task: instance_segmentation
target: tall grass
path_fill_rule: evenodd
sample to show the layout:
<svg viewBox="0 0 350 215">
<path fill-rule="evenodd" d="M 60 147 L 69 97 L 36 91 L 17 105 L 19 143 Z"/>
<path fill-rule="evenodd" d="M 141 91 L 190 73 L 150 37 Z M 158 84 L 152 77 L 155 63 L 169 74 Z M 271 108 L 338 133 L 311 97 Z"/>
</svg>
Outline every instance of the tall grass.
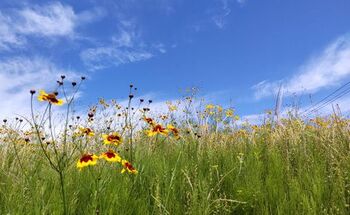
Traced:
<svg viewBox="0 0 350 215">
<path fill-rule="evenodd" d="M 73 153 L 74 162 L 67 162 L 64 173 L 65 202 L 62 201 L 60 178 L 43 154 L 37 138 L 33 138 L 29 141 L 23 141 L 20 129 L 7 121 L 1 128 L 2 137 L 0 147 L 0 214 L 180 214 L 350 214 L 350 145 L 349 120 L 336 115 L 307 121 L 292 117 L 284 119 L 277 125 L 268 120 L 264 124 L 235 126 L 228 127 L 222 126 L 218 127 L 217 119 L 209 112 L 211 119 L 196 121 L 192 118 L 178 123 L 181 139 L 160 136 L 148 137 L 141 126 L 134 130 L 132 158 L 138 174 L 120 174 L 120 165 L 100 160 L 96 166 L 89 166 L 79 171 L 75 165 L 84 150 L 95 154 L 109 148 L 102 145 L 101 134 L 117 128 L 105 122 L 107 116 L 102 114 L 100 120 L 95 116 L 94 137 L 75 137 L 73 133 L 67 132 L 65 149 L 68 154 Z M 125 132 L 125 142 L 118 148 L 120 155 L 130 156 L 129 132 Z M 47 150 L 52 157 L 55 152 Z M 57 144 L 57 150 L 64 146 Z M 77 150 L 78 145 L 83 146 Z"/>
</svg>

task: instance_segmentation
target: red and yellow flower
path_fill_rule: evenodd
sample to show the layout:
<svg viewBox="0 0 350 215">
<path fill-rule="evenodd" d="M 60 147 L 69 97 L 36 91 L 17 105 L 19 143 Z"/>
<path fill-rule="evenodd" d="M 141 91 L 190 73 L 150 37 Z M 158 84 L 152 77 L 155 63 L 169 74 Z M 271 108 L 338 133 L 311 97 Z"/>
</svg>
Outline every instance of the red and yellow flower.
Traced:
<svg viewBox="0 0 350 215">
<path fill-rule="evenodd" d="M 77 168 L 81 169 L 83 168 L 92 165 L 90 166 L 96 165 L 97 161 L 99 157 L 93 154 L 84 154 L 79 160 L 77 163 Z"/>
<path fill-rule="evenodd" d="M 122 160 L 122 164 L 123 168 L 121 172 L 121 173 L 125 173 L 126 171 L 133 174 L 137 174 L 138 172 L 132 165 L 131 163 L 126 160 Z"/>
<path fill-rule="evenodd" d="M 161 125 L 159 124 L 152 126 L 152 128 L 151 129 L 147 131 L 147 135 L 151 137 L 152 136 L 159 134 L 163 134 L 161 135 L 167 136 L 169 131 Z"/>
<path fill-rule="evenodd" d="M 173 136 L 177 139 L 179 139 L 180 138 L 179 131 L 177 128 L 170 124 L 167 126 L 167 129 L 172 132 Z"/>
<path fill-rule="evenodd" d="M 38 100 L 41 101 L 47 101 L 52 104 L 60 106 L 64 103 L 62 99 L 58 99 L 57 97 L 57 93 L 47 93 L 43 90 L 41 90 L 39 91 Z"/>
<path fill-rule="evenodd" d="M 110 151 L 105 152 L 98 157 L 101 159 L 102 159 L 102 158 L 106 160 L 106 161 L 113 162 L 121 162 L 122 159 L 121 158 L 117 153 L 112 150 L 108 150 Z"/>
<path fill-rule="evenodd" d="M 155 123 L 153 119 L 148 117 L 145 117 L 144 120 L 145 122 L 152 126 L 156 124 Z"/>
<path fill-rule="evenodd" d="M 116 132 L 112 132 L 114 133 L 107 134 L 103 134 L 102 136 L 104 144 L 110 144 L 119 145 L 121 144 L 123 140 L 120 134 Z"/>
<path fill-rule="evenodd" d="M 96 134 L 92 131 L 93 130 L 89 128 L 79 127 L 79 130 L 81 135 L 85 135 L 91 137 L 92 137 Z"/>
</svg>

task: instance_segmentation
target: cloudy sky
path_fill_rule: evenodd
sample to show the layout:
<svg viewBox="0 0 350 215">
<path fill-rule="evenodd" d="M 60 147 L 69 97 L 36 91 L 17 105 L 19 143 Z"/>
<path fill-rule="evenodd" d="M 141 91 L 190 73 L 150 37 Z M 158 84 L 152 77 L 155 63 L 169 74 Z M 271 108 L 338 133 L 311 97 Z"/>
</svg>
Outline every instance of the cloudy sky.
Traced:
<svg viewBox="0 0 350 215">
<path fill-rule="evenodd" d="M 129 83 L 133 83 L 139 88 L 139 96 L 152 99 L 159 102 L 178 98 L 181 94 L 181 90 L 191 87 L 199 87 L 201 96 L 206 97 L 209 101 L 235 107 L 240 115 L 251 117 L 273 107 L 277 91 L 282 84 L 284 91 L 284 107 L 296 102 L 302 107 L 308 107 L 311 101 L 320 100 L 350 79 L 350 0 L 342 0 L 214 0 L 193 1 L 185 0 L 78 0 L 55 1 L 1 0 L 0 5 L 0 117 L 26 113 L 29 107 L 29 88 L 52 90 L 58 77 L 63 73 L 73 81 L 83 75 L 87 76 L 88 80 L 83 87 L 79 98 L 81 107 L 86 107 L 96 102 L 101 97 L 108 99 L 115 98 L 120 101 L 126 100 Z M 344 111 L 350 110 L 350 97 L 344 96 L 336 101 Z"/>
</svg>

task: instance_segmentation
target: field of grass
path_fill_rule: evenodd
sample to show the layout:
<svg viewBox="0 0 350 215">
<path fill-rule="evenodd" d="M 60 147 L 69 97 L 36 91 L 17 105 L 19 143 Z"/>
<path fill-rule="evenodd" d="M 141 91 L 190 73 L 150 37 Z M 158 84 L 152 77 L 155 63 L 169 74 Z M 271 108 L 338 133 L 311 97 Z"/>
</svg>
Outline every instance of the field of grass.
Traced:
<svg viewBox="0 0 350 215">
<path fill-rule="evenodd" d="M 143 100 L 131 110 L 133 96 L 129 96 L 131 102 L 125 107 L 102 100 L 84 116 L 77 117 L 72 111 L 73 99 L 67 98 L 63 105 L 67 107 L 68 117 L 60 124 L 54 116 L 56 108 L 54 100 L 44 99 L 43 104 L 37 101 L 37 93 L 32 92 L 33 104 L 47 106 L 46 111 L 34 112 L 32 118 L 9 119 L 3 123 L 0 132 L 0 214 L 350 214 L 350 144 L 349 119 L 336 115 L 308 120 L 304 120 L 291 116 L 277 123 L 272 120 L 271 114 L 266 114 L 266 120 L 261 125 L 238 124 L 238 117 L 234 115 L 233 110 L 210 104 L 194 106 L 193 98 L 184 98 L 183 105 L 170 103 L 168 112 L 160 116 L 151 111 L 158 108 Z M 112 149 L 114 154 L 123 158 L 112 163 L 99 155 Z M 106 142 L 106 135 L 110 135 L 117 131 L 122 140 Z M 86 154 L 100 156 L 95 163 L 82 161 Z M 126 166 L 123 159 L 128 160 L 134 167 Z M 63 129 L 54 129 L 52 123 Z M 162 129 L 155 129 L 157 125 L 162 125 Z"/>
</svg>

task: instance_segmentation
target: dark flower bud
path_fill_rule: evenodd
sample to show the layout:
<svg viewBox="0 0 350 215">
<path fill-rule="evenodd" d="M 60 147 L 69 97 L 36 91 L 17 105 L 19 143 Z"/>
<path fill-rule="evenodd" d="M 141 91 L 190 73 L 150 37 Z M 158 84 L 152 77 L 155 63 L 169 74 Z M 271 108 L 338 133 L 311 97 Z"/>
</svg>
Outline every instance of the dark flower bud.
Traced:
<svg viewBox="0 0 350 215">
<path fill-rule="evenodd" d="M 87 77 L 83 76 L 82 75 L 81 80 L 85 80 L 86 78 Z"/>
<path fill-rule="evenodd" d="M 138 88 L 135 87 L 134 89 L 136 92 Z"/>
<path fill-rule="evenodd" d="M 143 101 L 144 103 L 144 99 L 140 99 L 141 104 Z"/>
<path fill-rule="evenodd" d="M 80 118 L 80 116 L 75 117 L 79 120 Z"/>
<path fill-rule="evenodd" d="M 30 89 L 30 94 L 32 94 L 32 95 L 36 93 L 36 91 L 32 89 L 31 91 Z"/>
<path fill-rule="evenodd" d="M 6 123 L 7 121 L 7 119 L 3 119 L 3 122 Z"/>
<path fill-rule="evenodd" d="M 90 112 L 89 114 L 88 112 L 88 117 L 91 118 L 95 115 L 94 114 Z"/>
<path fill-rule="evenodd" d="M 110 127 L 108 125 L 107 129 L 110 130 Z"/>
<path fill-rule="evenodd" d="M 133 84 L 130 84 L 130 88 L 133 88 Z"/>
<path fill-rule="evenodd" d="M 131 99 L 135 96 L 131 94 L 129 96 L 130 100 Z"/>
<path fill-rule="evenodd" d="M 72 85 L 73 87 L 77 85 L 77 83 L 76 82 L 72 82 Z"/>
<path fill-rule="evenodd" d="M 61 78 L 62 80 L 65 79 L 66 76 L 65 75 L 61 75 Z"/>
<path fill-rule="evenodd" d="M 27 143 L 31 140 L 29 138 L 25 138 L 25 142 Z"/>
<path fill-rule="evenodd" d="M 63 82 L 61 81 L 57 81 L 58 85 L 61 86 L 63 85 Z"/>
<path fill-rule="evenodd" d="M 58 95 L 58 92 L 56 91 L 52 93 L 56 96 Z"/>
<path fill-rule="evenodd" d="M 20 118 L 16 117 L 15 120 L 18 120 Z"/>
<path fill-rule="evenodd" d="M 152 100 L 148 100 L 149 104 L 150 103 L 154 102 Z"/>
<path fill-rule="evenodd" d="M 20 119 L 19 122 L 23 122 L 23 119 Z"/>
</svg>

